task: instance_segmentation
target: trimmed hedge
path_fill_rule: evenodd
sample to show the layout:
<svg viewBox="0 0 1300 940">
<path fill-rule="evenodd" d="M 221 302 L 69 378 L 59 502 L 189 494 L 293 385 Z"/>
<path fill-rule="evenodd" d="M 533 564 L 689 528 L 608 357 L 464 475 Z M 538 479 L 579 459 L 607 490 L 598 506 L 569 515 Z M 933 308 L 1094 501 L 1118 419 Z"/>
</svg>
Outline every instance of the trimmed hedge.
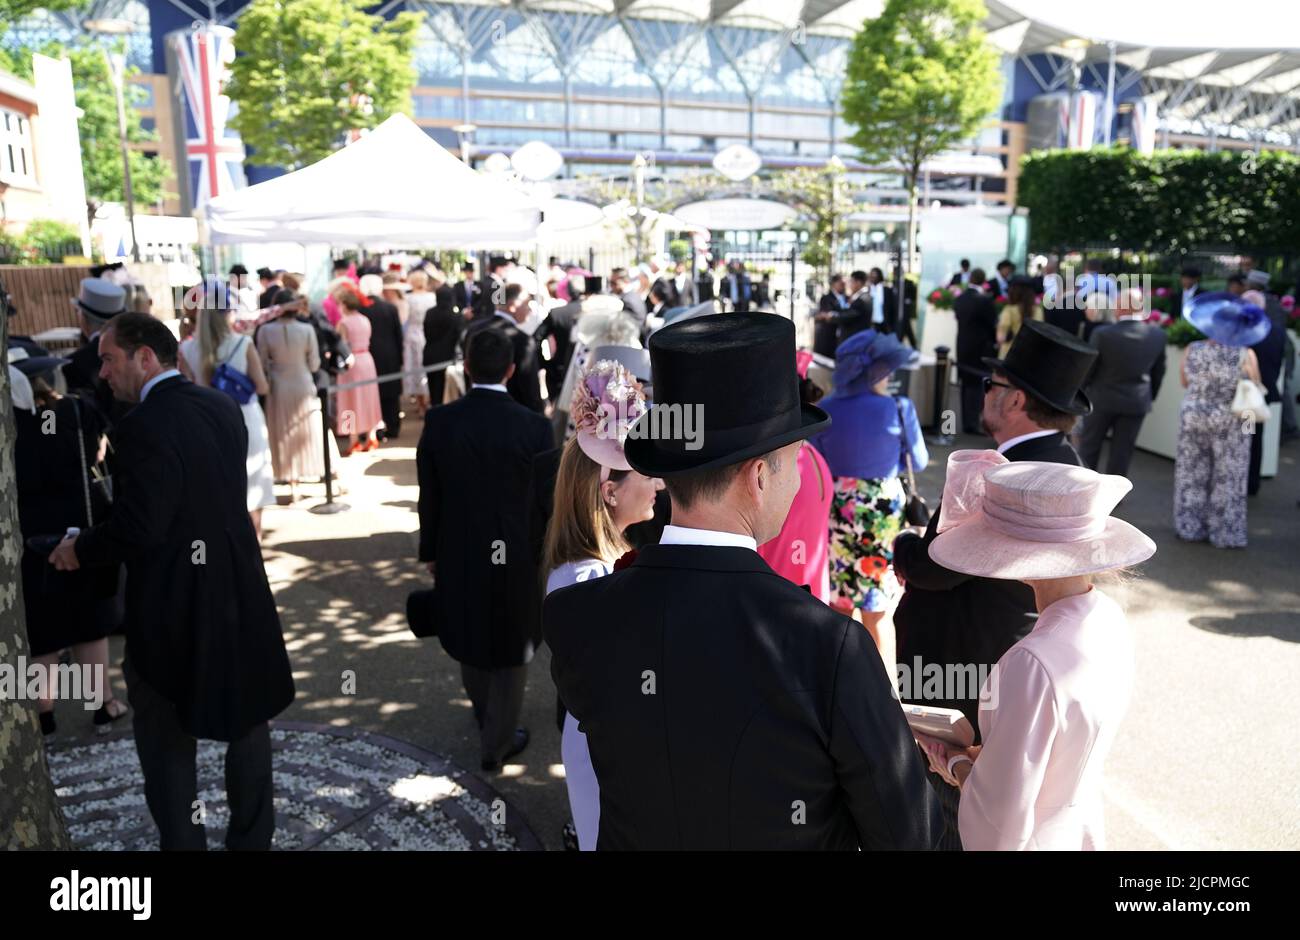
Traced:
<svg viewBox="0 0 1300 940">
<path fill-rule="evenodd" d="M 1245 251 L 1286 254 L 1300 253 L 1300 156 L 1277 151 L 1208 153 L 1190 150 L 1166 150 L 1146 156 L 1127 148 L 1037 152 L 1022 159 L 1018 203 L 1029 210 L 1031 240 L 1036 250 L 1065 250 L 1103 244 L 1130 250 L 1183 252 L 1191 249 L 1229 247 Z"/>
</svg>

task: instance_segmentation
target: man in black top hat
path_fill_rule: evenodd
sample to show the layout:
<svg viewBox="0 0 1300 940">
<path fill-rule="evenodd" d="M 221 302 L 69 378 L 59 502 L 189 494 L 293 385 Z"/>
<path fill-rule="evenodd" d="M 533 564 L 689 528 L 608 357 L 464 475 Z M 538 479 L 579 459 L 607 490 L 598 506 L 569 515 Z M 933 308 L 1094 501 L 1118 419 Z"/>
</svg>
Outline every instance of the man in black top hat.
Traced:
<svg viewBox="0 0 1300 940">
<path fill-rule="evenodd" d="M 455 309 L 468 319 L 472 314 L 476 302 L 479 296 L 479 289 L 474 280 L 475 269 L 473 263 L 467 262 L 462 265 L 462 281 L 452 287 L 452 297 Z"/>
<path fill-rule="evenodd" d="M 259 310 L 272 306 L 274 296 L 283 286 L 280 280 L 280 272 L 276 272 L 266 267 L 258 268 L 257 273 L 261 287 L 261 292 L 258 299 Z"/>
<path fill-rule="evenodd" d="M 779 532 L 799 485 L 797 459 L 801 442 L 830 423 L 824 411 L 800 402 L 793 323 L 770 313 L 734 313 L 701 317 L 666 326 L 649 340 L 657 404 L 632 427 L 624 447 L 628 462 L 641 474 L 664 478 L 672 500 L 672 520 L 658 544 L 644 546 L 625 569 L 550 594 L 542 618 L 558 692 L 585 735 L 600 788 L 599 849 L 924 849 L 936 846 L 942 833 L 938 807 L 880 656 L 866 631 L 774 572 L 755 550 Z"/>
<path fill-rule="evenodd" d="M 911 531 L 900 534 L 894 545 L 894 568 L 907 587 L 895 615 L 899 663 L 913 668 L 916 656 L 925 664 L 991 666 L 1032 627 L 1036 607 L 1032 590 L 1024 583 L 974 577 L 954 572 L 929 559 L 928 548 L 935 537 L 943 506 L 938 507 L 923 537 Z M 1083 466 L 1067 437 L 1078 417 L 1090 413 L 1091 405 L 1081 388 L 1097 356 L 1098 351 L 1049 324 L 1030 320 L 1021 326 L 1004 360 L 984 358 L 992 374 L 984 379 L 983 425 L 996 443 L 998 451 L 1012 461 L 1031 460 Z M 978 688 L 971 688 L 965 698 L 921 703 L 961 709 L 977 728 Z"/>
</svg>

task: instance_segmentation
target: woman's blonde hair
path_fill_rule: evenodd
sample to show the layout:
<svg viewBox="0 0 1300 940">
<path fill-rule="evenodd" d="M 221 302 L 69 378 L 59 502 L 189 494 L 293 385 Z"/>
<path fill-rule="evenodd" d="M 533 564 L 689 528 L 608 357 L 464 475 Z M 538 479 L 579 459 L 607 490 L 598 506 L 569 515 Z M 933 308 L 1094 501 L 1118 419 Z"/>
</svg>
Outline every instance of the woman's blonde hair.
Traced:
<svg viewBox="0 0 1300 940">
<path fill-rule="evenodd" d="M 631 547 L 615 524 L 601 493 L 601 467 L 583 452 L 575 438 L 570 438 L 564 446 L 554 490 L 553 509 L 546 532 L 543 550 L 543 578 L 561 564 L 595 558 L 611 564 Z M 616 481 L 626 476 L 627 471 L 611 470 L 609 479 Z"/>
<path fill-rule="evenodd" d="M 203 307 L 198 312 L 196 332 L 199 356 L 199 370 L 204 384 L 210 384 L 213 373 L 218 363 L 218 351 L 222 343 L 230 335 L 231 330 L 227 317 L 227 311 Z"/>
</svg>

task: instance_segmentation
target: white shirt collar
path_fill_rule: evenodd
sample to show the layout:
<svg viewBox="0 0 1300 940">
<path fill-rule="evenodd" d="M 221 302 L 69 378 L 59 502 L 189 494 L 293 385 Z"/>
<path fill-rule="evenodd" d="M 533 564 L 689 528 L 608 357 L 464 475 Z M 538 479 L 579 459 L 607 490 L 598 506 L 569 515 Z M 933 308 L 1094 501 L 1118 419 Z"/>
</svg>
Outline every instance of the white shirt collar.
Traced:
<svg viewBox="0 0 1300 940">
<path fill-rule="evenodd" d="M 173 368 L 163 371 L 145 383 L 141 390 L 140 397 L 140 401 L 143 402 L 153 387 L 162 381 L 181 374 L 178 369 Z"/>
<path fill-rule="evenodd" d="M 998 453 L 1002 454 L 1021 443 L 1034 439 L 1044 437 L 1058 433 L 1057 431 L 1049 429 L 1047 430 L 1040 430 L 1015 437 L 1003 443 L 997 447 Z"/>
<path fill-rule="evenodd" d="M 472 383 L 471 389 L 484 389 L 492 391 L 496 391 L 509 394 L 505 384 Z"/>
<path fill-rule="evenodd" d="M 659 544 L 690 545 L 746 548 L 757 551 L 757 544 L 755 538 L 735 533 L 684 527 L 669 524 L 665 526 Z"/>
</svg>

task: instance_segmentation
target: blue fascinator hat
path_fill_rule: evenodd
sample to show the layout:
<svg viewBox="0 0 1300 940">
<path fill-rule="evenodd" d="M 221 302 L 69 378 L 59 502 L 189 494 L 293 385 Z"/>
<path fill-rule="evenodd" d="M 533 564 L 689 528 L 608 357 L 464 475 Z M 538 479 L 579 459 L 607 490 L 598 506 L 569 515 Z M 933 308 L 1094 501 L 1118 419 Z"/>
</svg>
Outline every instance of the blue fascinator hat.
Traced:
<svg viewBox="0 0 1300 940">
<path fill-rule="evenodd" d="M 902 344 L 895 335 L 882 333 L 869 329 L 853 334 L 836 348 L 833 381 L 835 391 L 841 394 L 856 394 L 865 392 L 898 369 L 915 369 L 919 362 L 921 353 Z"/>
<path fill-rule="evenodd" d="M 1264 309 L 1245 302 L 1228 292 L 1220 291 L 1195 296 L 1185 316 L 1188 321 L 1210 339 L 1227 346 L 1242 347 L 1252 346 L 1263 340 L 1271 331 L 1271 323 Z"/>
</svg>

